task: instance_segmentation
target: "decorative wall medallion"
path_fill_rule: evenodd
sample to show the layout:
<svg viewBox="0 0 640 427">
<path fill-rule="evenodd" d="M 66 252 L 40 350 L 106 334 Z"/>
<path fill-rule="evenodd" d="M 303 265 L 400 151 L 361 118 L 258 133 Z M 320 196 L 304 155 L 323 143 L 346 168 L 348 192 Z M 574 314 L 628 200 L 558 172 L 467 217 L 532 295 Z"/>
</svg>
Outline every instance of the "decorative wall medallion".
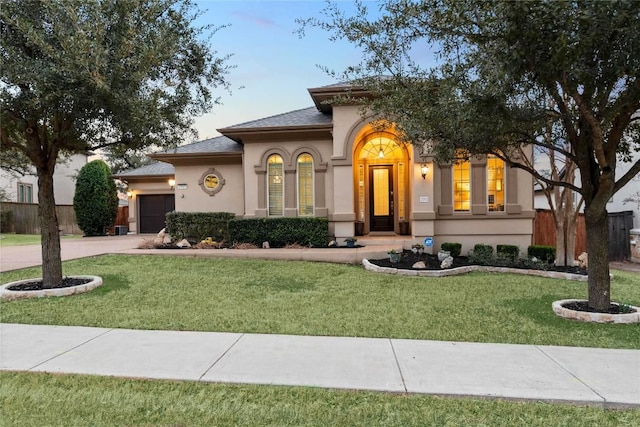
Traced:
<svg viewBox="0 0 640 427">
<path fill-rule="evenodd" d="M 212 196 L 221 191 L 222 187 L 224 186 L 225 182 L 220 173 L 213 168 L 211 168 L 204 173 L 199 180 L 199 184 L 204 192 Z"/>
</svg>

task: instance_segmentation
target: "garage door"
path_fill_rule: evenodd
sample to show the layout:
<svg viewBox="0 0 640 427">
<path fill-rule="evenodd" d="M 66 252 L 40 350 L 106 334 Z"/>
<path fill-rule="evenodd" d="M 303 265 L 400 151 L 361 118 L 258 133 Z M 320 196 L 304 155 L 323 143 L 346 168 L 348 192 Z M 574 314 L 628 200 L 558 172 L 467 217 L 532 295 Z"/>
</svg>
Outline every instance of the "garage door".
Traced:
<svg viewBox="0 0 640 427">
<path fill-rule="evenodd" d="M 140 221 L 139 233 L 157 233 L 165 227 L 165 213 L 175 210 L 175 198 L 173 194 L 170 195 L 143 195 L 139 196 L 139 223 Z"/>
</svg>

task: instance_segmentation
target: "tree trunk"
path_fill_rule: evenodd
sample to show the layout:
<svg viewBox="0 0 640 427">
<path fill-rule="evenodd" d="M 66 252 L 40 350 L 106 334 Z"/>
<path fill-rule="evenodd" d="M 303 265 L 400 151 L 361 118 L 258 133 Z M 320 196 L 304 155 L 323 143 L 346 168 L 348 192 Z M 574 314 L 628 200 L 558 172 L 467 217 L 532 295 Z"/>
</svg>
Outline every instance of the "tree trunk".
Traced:
<svg viewBox="0 0 640 427">
<path fill-rule="evenodd" d="M 55 204 L 53 182 L 53 170 L 42 169 L 38 167 L 38 217 L 40 226 L 41 234 L 42 266 L 43 288 L 51 288 L 62 283 L 62 269 L 60 240 L 58 226 L 58 221 L 55 208 Z"/>
<path fill-rule="evenodd" d="M 611 302 L 610 290 L 608 232 L 608 215 L 606 209 L 587 209 L 585 212 L 585 218 L 587 237 L 588 261 L 588 304 L 590 308 L 600 311 L 608 310 Z"/>
<path fill-rule="evenodd" d="M 565 221 L 561 213 L 559 213 L 557 217 L 559 219 L 555 222 L 556 244 L 556 251 L 555 266 L 566 266 L 565 260 L 566 244 Z"/>
</svg>

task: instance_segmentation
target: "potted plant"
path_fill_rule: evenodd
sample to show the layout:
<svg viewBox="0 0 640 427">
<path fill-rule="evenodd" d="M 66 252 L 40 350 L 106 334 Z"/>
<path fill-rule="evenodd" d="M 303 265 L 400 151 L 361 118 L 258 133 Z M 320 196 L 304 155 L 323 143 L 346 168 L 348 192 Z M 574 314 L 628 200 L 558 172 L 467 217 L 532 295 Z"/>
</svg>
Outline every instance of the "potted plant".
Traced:
<svg viewBox="0 0 640 427">
<path fill-rule="evenodd" d="M 388 253 L 389 259 L 392 264 L 394 263 L 398 263 L 400 261 L 402 253 L 393 249 L 391 249 Z"/>
<path fill-rule="evenodd" d="M 424 251 L 424 245 L 420 243 L 417 243 L 412 245 L 412 251 L 414 254 L 419 253 L 417 254 L 422 254 Z"/>
<path fill-rule="evenodd" d="M 345 240 L 347 247 L 354 247 L 357 240 L 357 238 L 355 237 L 347 237 Z"/>
</svg>

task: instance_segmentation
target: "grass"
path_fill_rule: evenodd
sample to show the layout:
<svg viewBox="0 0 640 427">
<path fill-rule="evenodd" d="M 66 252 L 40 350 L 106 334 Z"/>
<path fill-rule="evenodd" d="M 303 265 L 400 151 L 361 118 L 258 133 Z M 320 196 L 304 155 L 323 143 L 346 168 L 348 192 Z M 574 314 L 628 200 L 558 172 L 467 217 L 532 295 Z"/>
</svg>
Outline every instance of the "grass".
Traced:
<svg viewBox="0 0 640 427">
<path fill-rule="evenodd" d="M 423 278 L 376 274 L 355 266 L 305 262 L 190 258 L 181 257 L 108 255 L 64 262 L 64 275 L 91 274 L 102 276 L 106 284 L 92 292 L 72 297 L 0 302 L 0 318 L 2 322 L 150 329 L 374 337 L 616 348 L 640 348 L 640 328 L 636 325 L 593 324 L 571 321 L 557 317 L 551 310 L 552 300 L 586 297 L 587 283 L 527 276 L 480 273 L 441 278 Z M 611 294 L 616 301 L 640 306 L 640 278 L 637 274 L 614 271 Z M 40 270 L 33 268 L 0 274 L 1 283 L 38 276 Z"/>
<path fill-rule="evenodd" d="M 27 234 L 4 233 L 0 235 L 0 247 L 18 246 L 27 245 L 31 245 L 40 244 L 41 240 L 41 235 Z M 78 238 L 82 237 L 79 235 L 65 235 L 60 237 L 62 238 L 60 239 Z"/>
<path fill-rule="evenodd" d="M 37 373 L 6 373 L 0 373 L 0 424 L 15 426 L 111 426 L 115 425 L 236 426 L 248 425 L 363 426 L 607 426 L 640 425 L 640 409 L 606 410 L 595 407 L 583 407 L 560 404 L 530 403 L 462 398 L 458 399 L 419 395 L 409 395 L 293 387 L 213 384 L 184 382 L 137 380 Z"/>
</svg>

